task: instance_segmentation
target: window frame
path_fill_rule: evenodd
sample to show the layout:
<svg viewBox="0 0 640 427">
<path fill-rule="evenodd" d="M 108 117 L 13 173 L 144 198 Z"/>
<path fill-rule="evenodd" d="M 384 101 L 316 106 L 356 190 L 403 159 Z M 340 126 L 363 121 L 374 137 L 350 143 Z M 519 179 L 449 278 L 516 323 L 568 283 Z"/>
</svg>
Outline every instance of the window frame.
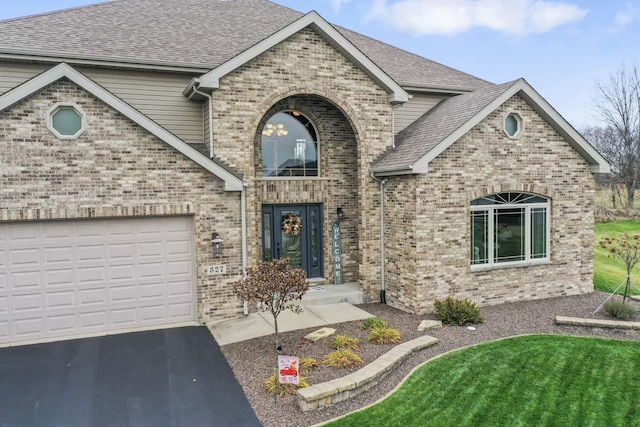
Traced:
<svg viewBox="0 0 640 427">
<path fill-rule="evenodd" d="M 87 117 L 85 113 L 82 108 L 78 105 L 73 103 L 57 103 L 48 110 L 47 115 L 47 126 L 51 133 L 59 139 L 73 140 L 78 138 L 86 131 L 87 127 Z M 73 135 L 64 135 L 59 132 L 53 125 L 53 117 L 58 110 L 63 108 L 70 108 L 74 110 L 80 117 L 81 121 L 81 128 Z"/>
<path fill-rule="evenodd" d="M 313 120 L 308 115 L 297 109 L 282 109 L 270 115 L 259 130 L 261 164 L 260 168 L 261 174 L 258 178 L 260 180 L 312 180 L 322 178 L 321 169 L 321 140 L 318 128 Z M 281 113 L 290 113 L 294 117 L 296 112 L 307 120 L 315 133 L 316 157 L 316 166 L 317 174 L 313 175 L 295 176 L 296 175 L 282 176 L 277 175 L 273 176 L 264 175 L 264 152 L 263 131 L 272 118 Z"/>
<path fill-rule="evenodd" d="M 514 140 L 520 138 L 523 133 L 524 129 L 524 119 L 521 114 L 515 111 L 510 111 L 503 117 L 502 126 L 503 131 L 506 136 L 510 139 Z M 507 118 L 512 117 L 516 120 L 517 126 L 517 131 L 512 135 L 510 135 L 507 130 Z"/>
<path fill-rule="evenodd" d="M 469 262 L 472 271 L 500 268 L 534 265 L 539 264 L 547 264 L 551 262 L 551 229 L 550 225 L 551 215 L 551 204 L 548 198 L 536 194 L 519 192 L 511 192 L 546 198 L 546 202 L 530 203 L 510 203 L 478 205 L 470 205 L 469 220 L 470 227 L 468 247 L 470 251 Z M 522 209 L 523 207 L 525 211 L 525 223 L 524 260 L 505 262 L 496 262 L 495 249 L 495 225 L 496 211 L 511 209 Z M 487 230 L 485 237 L 488 243 L 488 247 L 487 251 L 488 257 L 487 263 L 473 264 L 473 251 L 472 247 L 473 239 L 473 212 L 487 212 Z M 546 253 L 544 257 L 534 258 L 531 257 L 532 249 L 532 209 L 545 208 L 545 243 Z M 493 196 L 491 195 L 480 197 L 480 198 Z"/>
</svg>

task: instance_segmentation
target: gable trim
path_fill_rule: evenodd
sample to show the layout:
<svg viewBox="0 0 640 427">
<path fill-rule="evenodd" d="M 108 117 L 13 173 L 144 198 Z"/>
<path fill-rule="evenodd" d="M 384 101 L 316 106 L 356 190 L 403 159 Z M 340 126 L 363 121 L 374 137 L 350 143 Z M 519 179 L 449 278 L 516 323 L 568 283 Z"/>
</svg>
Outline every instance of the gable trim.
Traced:
<svg viewBox="0 0 640 427">
<path fill-rule="evenodd" d="M 344 55 L 355 63 L 367 74 L 390 93 L 390 103 L 403 103 L 408 101 L 409 97 L 406 91 L 346 38 L 316 12 L 312 11 L 234 57 L 200 77 L 200 87 L 206 89 L 216 89 L 220 87 L 220 79 L 256 57 L 305 28 L 310 26 Z"/>
<path fill-rule="evenodd" d="M 224 181 L 225 185 L 225 191 L 243 191 L 243 180 L 226 170 L 150 119 L 84 75 L 65 63 L 61 63 L 0 96 L 0 111 L 7 109 L 50 84 L 64 78 L 68 79 L 96 97 L 106 104 L 113 108 L 199 165 Z"/>
<path fill-rule="evenodd" d="M 520 79 L 455 131 L 447 137 L 409 167 L 410 173 L 428 173 L 428 164 L 463 136 L 514 95 L 518 94 L 577 151 L 591 166 L 591 173 L 610 173 L 610 164 L 541 96 L 523 79 Z M 377 170 L 376 175 L 386 175 L 394 170 Z"/>
</svg>

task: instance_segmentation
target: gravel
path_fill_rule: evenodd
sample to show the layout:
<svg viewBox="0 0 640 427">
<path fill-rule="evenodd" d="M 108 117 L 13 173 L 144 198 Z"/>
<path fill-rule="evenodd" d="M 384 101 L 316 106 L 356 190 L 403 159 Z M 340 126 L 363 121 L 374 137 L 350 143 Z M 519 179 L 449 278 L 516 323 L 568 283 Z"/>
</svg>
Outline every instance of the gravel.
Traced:
<svg viewBox="0 0 640 427">
<path fill-rule="evenodd" d="M 320 410 L 304 413 L 298 407 L 295 396 L 273 397 L 264 392 L 263 383 L 274 371 L 277 366 L 274 335 L 223 346 L 222 350 L 244 390 L 260 421 L 266 426 L 309 426 L 329 420 L 375 402 L 389 393 L 418 365 L 436 356 L 452 350 L 495 339 L 524 334 L 556 334 L 610 338 L 630 340 L 640 340 L 640 331 L 555 325 L 554 319 L 556 315 L 586 318 L 608 318 L 601 311 L 593 317 L 592 313 L 609 295 L 598 292 L 588 294 L 505 304 L 480 309 L 484 320 L 473 332 L 465 327 L 445 326 L 439 329 L 417 332 L 417 327 L 422 319 L 436 319 L 433 315 L 420 316 L 409 314 L 383 304 L 366 304 L 358 307 L 387 321 L 389 326 L 400 330 L 404 342 L 425 334 L 438 338 L 439 344 L 415 353 L 400 365 L 376 387 L 351 399 Z M 330 346 L 331 337 L 311 344 L 302 338 L 317 328 L 282 333 L 279 336 L 279 343 L 282 347 L 282 354 L 316 358 L 319 362 L 332 350 Z M 360 339 L 360 346 L 357 352 L 366 365 L 393 347 L 392 345 L 373 345 L 366 342 L 366 332 L 359 327 L 361 322 L 349 322 L 331 326 L 336 329 L 336 335 L 346 335 Z M 321 365 L 307 377 L 312 385 L 343 376 L 358 369 L 333 369 Z"/>
</svg>

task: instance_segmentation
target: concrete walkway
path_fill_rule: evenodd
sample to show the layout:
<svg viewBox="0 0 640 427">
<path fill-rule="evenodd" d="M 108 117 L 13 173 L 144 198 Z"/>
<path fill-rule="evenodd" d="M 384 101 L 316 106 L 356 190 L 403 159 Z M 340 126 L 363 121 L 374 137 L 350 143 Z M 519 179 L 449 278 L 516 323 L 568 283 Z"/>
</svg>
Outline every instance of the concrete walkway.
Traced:
<svg viewBox="0 0 640 427">
<path fill-rule="evenodd" d="M 295 330 L 318 327 L 334 324 L 365 319 L 374 316 L 346 302 L 341 303 L 309 306 L 305 306 L 302 313 L 296 314 L 288 310 L 281 313 L 278 318 L 279 333 Z M 273 317 L 270 312 L 258 312 L 245 317 L 209 323 L 207 325 L 219 345 L 225 345 L 275 333 Z"/>
</svg>

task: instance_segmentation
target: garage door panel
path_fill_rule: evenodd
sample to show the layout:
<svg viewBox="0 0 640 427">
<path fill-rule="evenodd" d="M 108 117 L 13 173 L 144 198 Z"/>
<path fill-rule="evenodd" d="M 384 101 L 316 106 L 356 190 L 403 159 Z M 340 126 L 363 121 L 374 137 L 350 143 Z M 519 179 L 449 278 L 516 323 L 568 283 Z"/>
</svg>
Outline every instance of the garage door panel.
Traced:
<svg viewBox="0 0 640 427">
<path fill-rule="evenodd" d="M 40 259 L 40 249 L 17 249 L 10 252 L 10 263 L 9 267 L 37 266 L 39 266 L 41 262 Z"/>
<path fill-rule="evenodd" d="M 160 217 L 152 218 L 43 222 L 0 224 L 0 336 L 0 343 L 57 337 L 168 324 L 195 320 L 195 313 L 193 226 L 191 217 Z"/>
<path fill-rule="evenodd" d="M 86 245 L 78 246 L 78 260 L 80 263 L 85 262 L 89 262 L 102 261 L 105 257 L 104 247 L 101 243 L 101 245 Z"/>
<path fill-rule="evenodd" d="M 10 287 L 17 290 L 19 289 L 40 288 L 41 279 L 41 275 L 39 270 L 35 271 L 29 271 L 17 272 L 9 275 L 9 283 Z"/>
</svg>

